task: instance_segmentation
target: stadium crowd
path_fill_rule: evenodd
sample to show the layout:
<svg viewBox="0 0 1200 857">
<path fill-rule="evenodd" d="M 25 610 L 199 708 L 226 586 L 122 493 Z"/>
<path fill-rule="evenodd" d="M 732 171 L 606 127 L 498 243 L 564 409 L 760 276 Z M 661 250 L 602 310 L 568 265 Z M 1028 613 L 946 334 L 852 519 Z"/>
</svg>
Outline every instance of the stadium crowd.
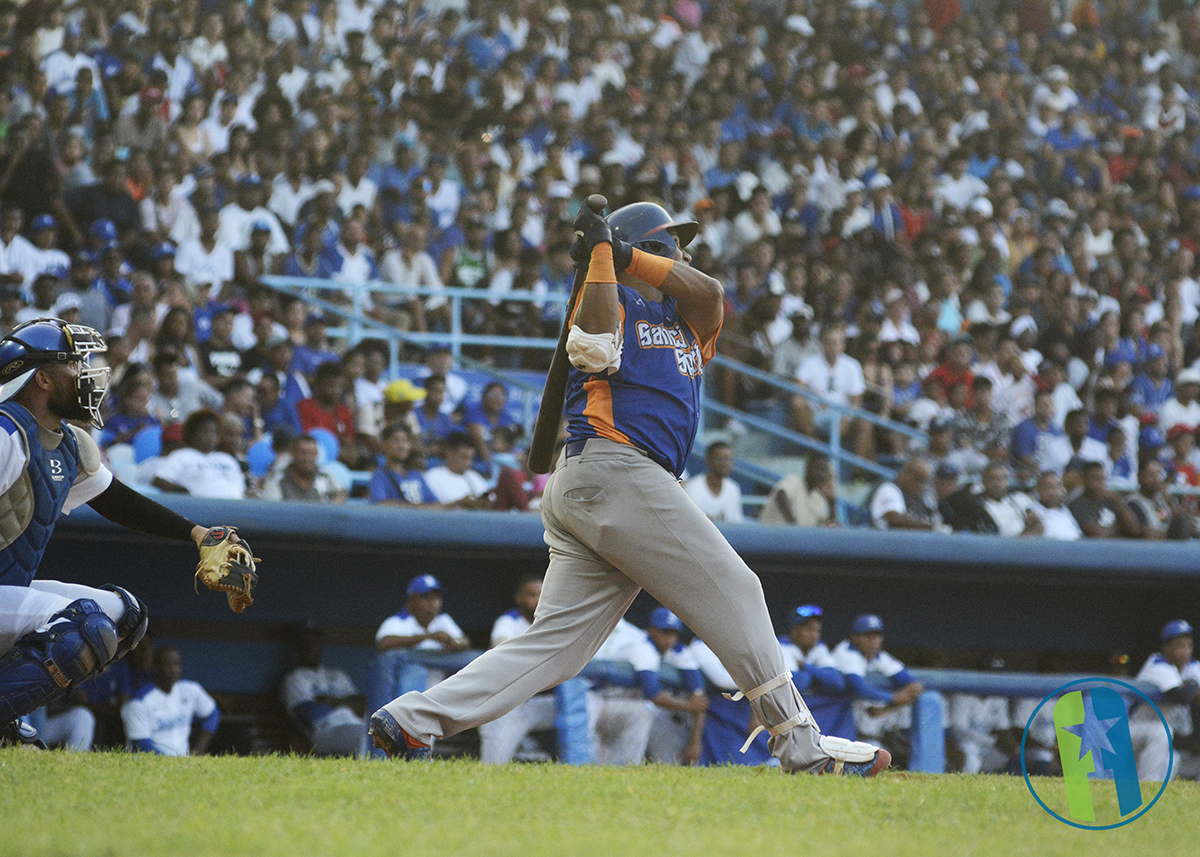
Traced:
<svg viewBox="0 0 1200 857">
<path fill-rule="evenodd" d="M 444 353 L 403 355 L 428 364 L 424 385 L 390 375 L 382 342 L 330 343 L 327 320 L 304 298 L 263 287 L 263 274 L 320 277 L 341 283 L 331 300 L 405 331 L 447 331 L 453 288 L 485 288 L 492 297 L 463 302 L 468 333 L 554 336 L 572 276 L 570 220 L 585 195 L 602 190 L 613 206 L 648 198 L 700 223 L 693 263 L 728 283 L 722 352 L 827 397 L 927 431 L 922 503 L 869 512 L 877 526 L 896 511 L 926 526 L 1028 532 L 1053 529 L 1057 494 L 1088 496 L 1089 513 L 1071 509 L 1083 535 L 1191 535 L 1193 507 L 1163 489 L 1200 484 L 1197 244 L 1200 234 L 1200 147 L 1195 102 L 1199 20 L 1186 4 L 1003 2 L 788 3 L 625 0 L 609 4 L 524 2 L 104 2 L 77 6 L 34 0 L 0 4 L 0 330 L 48 313 L 94 326 L 108 336 L 115 383 L 103 443 L 117 472 L 140 484 L 210 495 L 341 501 L 353 486 L 344 469 L 371 474 L 369 496 L 378 501 L 527 509 L 538 492 L 498 383 L 470 402 Z M 905 437 L 721 367 L 713 387 L 728 405 L 770 414 L 785 425 L 887 462 L 915 452 Z M 978 522 L 988 469 L 1034 489 L 999 522 Z M 544 369 L 546 352 L 488 345 L 476 355 L 497 367 Z M 956 519 L 933 476 L 980 483 Z M 1128 503 L 1112 498 L 1086 463 L 1100 463 L 1106 484 L 1137 488 Z"/>
</svg>

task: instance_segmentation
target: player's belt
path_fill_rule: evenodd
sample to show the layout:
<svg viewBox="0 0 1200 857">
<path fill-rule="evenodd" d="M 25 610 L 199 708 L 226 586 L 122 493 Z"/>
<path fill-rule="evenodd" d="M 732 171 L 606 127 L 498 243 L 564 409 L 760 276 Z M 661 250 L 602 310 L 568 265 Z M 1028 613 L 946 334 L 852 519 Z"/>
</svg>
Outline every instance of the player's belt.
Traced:
<svg viewBox="0 0 1200 857">
<path fill-rule="evenodd" d="M 577 457 L 583 453 L 585 448 L 590 441 L 601 441 L 605 439 L 598 438 L 579 438 L 568 440 L 564 445 L 566 459 Z M 631 450 L 650 459 L 673 475 L 671 468 L 665 463 L 649 452 L 639 447 L 629 444 L 618 443 L 614 441 L 607 441 L 616 444 L 623 449 Z"/>
</svg>

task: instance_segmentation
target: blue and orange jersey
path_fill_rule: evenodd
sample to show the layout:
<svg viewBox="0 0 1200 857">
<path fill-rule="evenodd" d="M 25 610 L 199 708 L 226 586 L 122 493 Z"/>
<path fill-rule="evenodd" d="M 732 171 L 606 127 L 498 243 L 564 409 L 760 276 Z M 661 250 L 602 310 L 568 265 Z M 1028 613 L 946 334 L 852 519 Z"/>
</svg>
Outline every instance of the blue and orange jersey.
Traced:
<svg viewBox="0 0 1200 857">
<path fill-rule="evenodd" d="M 614 373 L 589 374 L 570 366 L 565 403 L 569 440 L 600 437 L 640 448 L 657 462 L 677 476 L 681 474 L 697 432 L 703 366 L 714 356 L 718 331 L 704 342 L 679 313 L 674 299 L 666 296 L 661 303 L 648 301 L 631 288 L 617 286 L 624 337 L 621 369 Z"/>
</svg>

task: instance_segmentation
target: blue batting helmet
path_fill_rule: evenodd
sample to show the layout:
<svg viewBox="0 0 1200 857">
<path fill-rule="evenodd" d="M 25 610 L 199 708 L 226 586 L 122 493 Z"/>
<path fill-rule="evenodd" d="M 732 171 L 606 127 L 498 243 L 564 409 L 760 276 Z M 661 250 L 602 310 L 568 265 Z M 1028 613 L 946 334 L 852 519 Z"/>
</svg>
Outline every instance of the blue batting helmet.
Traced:
<svg viewBox="0 0 1200 857">
<path fill-rule="evenodd" d="M 649 253 L 667 258 L 674 258 L 677 247 L 686 247 L 696 235 L 699 225 L 693 221 L 675 222 L 663 207 L 651 202 L 637 202 L 619 208 L 607 217 L 613 236 Z M 675 229 L 675 235 L 671 235 L 670 229 Z"/>
<path fill-rule="evenodd" d="M 1161 641 L 1164 643 L 1181 636 L 1192 636 L 1193 632 L 1192 626 L 1186 620 L 1173 620 L 1164 626 L 1161 633 Z"/>
<path fill-rule="evenodd" d="M 67 364 L 78 362 L 82 364 L 77 378 L 75 407 L 68 412 L 58 414 L 61 418 L 87 420 L 97 428 L 104 426 L 99 408 L 108 386 L 109 368 L 89 366 L 90 354 L 106 352 L 107 347 L 103 338 L 94 328 L 69 323 L 53 318 L 42 318 L 19 325 L 0 341 L 0 402 L 8 401 L 21 390 L 38 369 L 50 364 Z"/>
<path fill-rule="evenodd" d="M 684 630 L 683 624 L 678 617 L 665 607 L 658 607 L 651 614 L 649 622 L 650 626 L 661 630 L 670 630 L 681 632 Z"/>
</svg>

